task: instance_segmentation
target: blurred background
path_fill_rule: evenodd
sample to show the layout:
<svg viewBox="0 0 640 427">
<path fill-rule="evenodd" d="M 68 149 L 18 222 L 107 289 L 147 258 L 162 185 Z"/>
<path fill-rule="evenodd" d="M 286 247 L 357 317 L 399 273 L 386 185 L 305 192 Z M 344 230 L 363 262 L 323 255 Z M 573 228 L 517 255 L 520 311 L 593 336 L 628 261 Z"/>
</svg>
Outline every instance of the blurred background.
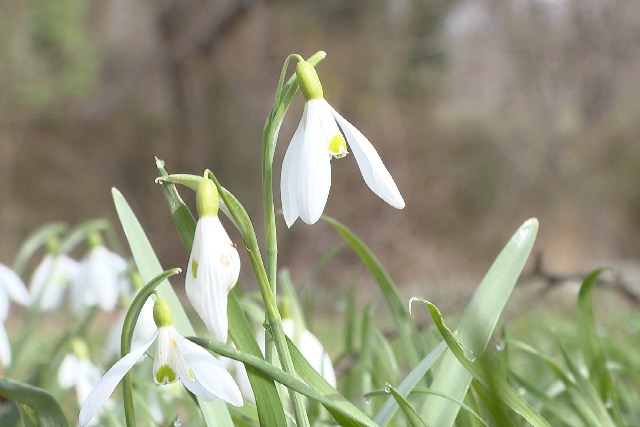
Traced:
<svg viewBox="0 0 640 427">
<path fill-rule="evenodd" d="M 245 204 L 260 234 L 262 229 L 260 167 L 262 127 L 272 103 L 283 60 L 290 52 L 309 56 L 322 49 L 329 54 L 318 68 L 327 100 L 373 142 L 401 190 L 408 207 L 397 212 L 367 190 L 352 155 L 332 162 L 333 186 L 325 213 L 342 221 L 365 240 L 408 296 L 454 295 L 477 284 L 495 256 L 517 227 L 529 217 L 539 217 L 541 228 L 536 247 L 549 271 L 574 272 L 640 256 L 640 2 L 624 0 L 323 0 L 208 0 L 44 0 L 20 2 L 0 0 L 0 262 L 10 264 L 23 239 L 40 224 L 62 220 L 74 225 L 91 218 L 106 217 L 117 223 L 109 188 L 117 187 L 131 203 L 165 267 L 185 266 L 188 258 L 169 216 L 156 178 L 154 155 L 166 161 L 168 171 L 200 174 L 207 167 Z M 279 218 L 279 265 L 291 267 L 294 283 L 303 280 L 321 256 L 341 242 L 328 225 L 308 226 L 299 221 L 289 230 Z M 360 268 L 356 257 L 344 251 L 315 278 L 326 290 L 337 289 L 348 282 L 366 280 L 352 273 Z M 302 97 L 297 95 L 281 129 L 275 164 L 276 190 L 283 154 L 302 113 Z M 193 203 L 191 191 L 181 190 L 187 201 Z M 244 269 L 245 281 L 252 287 L 250 271 Z"/>
</svg>

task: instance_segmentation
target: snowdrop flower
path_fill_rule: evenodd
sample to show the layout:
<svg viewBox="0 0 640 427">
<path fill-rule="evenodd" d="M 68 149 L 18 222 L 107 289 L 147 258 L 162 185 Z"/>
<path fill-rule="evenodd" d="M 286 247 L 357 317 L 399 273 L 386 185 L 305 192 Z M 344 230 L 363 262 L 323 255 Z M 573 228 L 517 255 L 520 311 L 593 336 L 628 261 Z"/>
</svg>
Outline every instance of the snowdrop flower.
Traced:
<svg viewBox="0 0 640 427">
<path fill-rule="evenodd" d="M 306 224 L 312 224 L 318 221 L 326 204 L 331 184 L 331 170 L 330 161 L 332 157 L 341 158 L 348 154 L 347 144 L 353 152 L 361 173 L 368 187 L 377 195 L 396 209 L 404 209 L 405 203 L 393 179 L 383 163 L 374 147 L 364 135 L 345 119 L 324 99 L 321 83 L 313 66 L 305 61 L 300 61 L 296 68 L 296 73 L 305 101 L 303 115 L 285 154 L 281 172 L 281 193 L 283 214 L 287 225 L 290 228 L 299 216 Z"/>
<path fill-rule="evenodd" d="M 62 304 L 65 292 L 68 286 L 74 281 L 79 269 L 79 263 L 71 258 L 63 254 L 57 254 L 54 249 L 49 251 L 35 269 L 32 275 L 29 286 L 31 294 L 32 300 L 39 304 L 40 311 L 52 311 L 59 308 Z"/>
<path fill-rule="evenodd" d="M 10 305 L 9 300 L 12 299 L 23 305 L 28 305 L 31 299 L 30 295 L 21 279 L 12 269 L 0 264 L 0 362 L 4 366 L 10 366 L 12 359 L 10 344 L 4 323 L 8 316 Z"/>
<path fill-rule="evenodd" d="M 203 321 L 213 339 L 223 343 L 227 342 L 228 335 L 227 296 L 238 280 L 240 268 L 240 261 L 238 252 L 222 225 L 218 217 L 218 193 L 215 184 L 209 179 L 203 177 L 198 187 L 196 196 L 199 219 L 196 226 L 195 235 L 186 275 L 185 284 L 185 291 L 191 303 Z"/>
<path fill-rule="evenodd" d="M 73 312 L 77 314 L 84 308 L 98 305 L 102 309 L 106 311 L 112 311 L 116 305 L 124 283 L 127 279 L 126 276 L 127 262 L 120 256 L 104 247 L 98 232 L 92 232 L 88 236 L 89 251 L 82 260 L 76 277 L 72 284 L 71 295 L 71 304 Z"/>
<path fill-rule="evenodd" d="M 85 343 L 78 340 L 71 341 L 72 353 L 67 354 L 60 365 L 58 372 L 58 384 L 64 389 L 75 388 L 78 404 L 82 404 L 89 395 L 91 391 L 101 378 L 102 372 L 97 366 L 90 361 L 89 356 L 89 352 Z"/>
<path fill-rule="evenodd" d="M 167 303 L 159 299 L 154 304 L 153 315 L 157 330 L 152 339 L 132 351 L 114 364 L 98 383 L 84 402 L 80 411 L 78 422 L 80 426 L 86 426 L 105 402 L 125 375 L 157 339 L 157 343 L 153 368 L 153 379 L 156 384 L 170 384 L 180 380 L 188 390 L 204 401 L 210 401 L 216 398 L 220 398 L 235 406 L 242 406 L 243 402 L 241 393 L 231 375 L 223 368 L 218 360 L 209 352 L 180 335 L 173 326 L 171 313 Z"/>
</svg>

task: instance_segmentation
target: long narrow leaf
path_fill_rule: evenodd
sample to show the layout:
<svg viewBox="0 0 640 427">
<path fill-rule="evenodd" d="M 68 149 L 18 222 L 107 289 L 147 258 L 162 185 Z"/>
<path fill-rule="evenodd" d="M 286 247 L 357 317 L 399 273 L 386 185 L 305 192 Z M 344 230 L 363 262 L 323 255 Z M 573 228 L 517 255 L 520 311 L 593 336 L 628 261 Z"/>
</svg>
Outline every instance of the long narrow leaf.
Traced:
<svg viewBox="0 0 640 427">
<path fill-rule="evenodd" d="M 505 305 L 522 270 L 530 253 L 538 231 L 538 220 L 530 219 L 519 228 L 498 256 L 475 292 L 458 325 L 456 335 L 461 342 L 476 355 L 481 355 L 484 351 Z M 457 400 L 463 400 L 467 392 L 472 377 L 451 351 L 447 351 L 435 374 L 431 388 L 450 396 Z M 428 424 L 443 427 L 452 427 L 460 408 L 453 402 L 430 396 L 422 409 L 421 414 Z"/>
<path fill-rule="evenodd" d="M 404 414 L 408 421 L 410 426 L 415 427 L 428 427 L 424 420 L 420 417 L 416 410 L 412 407 L 406 399 L 392 387 L 388 385 L 387 387 L 393 397 L 397 402 L 400 408 Z"/>
<path fill-rule="evenodd" d="M 30 385 L 7 379 L 0 379 L 0 396 L 11 401 L 15 401 L 19 408 L 25 427 L 69 427 L 59 404 L 47 391 Z"/>
<path fill-rule="evenodd" d="M 341 223 L 330 217 L 324 216 L 322 218 L 341 234 L 354 251 L 371 274 L 383 295 L 392 315 L 409 362 L 412 366 L 418 363 L 423 350 L 420 335 L 415 324 L 411 318 L 406 305 L 403 301 L 397 289 L 389 276 L 373 253 L 354 233 Z"/>
</svg>

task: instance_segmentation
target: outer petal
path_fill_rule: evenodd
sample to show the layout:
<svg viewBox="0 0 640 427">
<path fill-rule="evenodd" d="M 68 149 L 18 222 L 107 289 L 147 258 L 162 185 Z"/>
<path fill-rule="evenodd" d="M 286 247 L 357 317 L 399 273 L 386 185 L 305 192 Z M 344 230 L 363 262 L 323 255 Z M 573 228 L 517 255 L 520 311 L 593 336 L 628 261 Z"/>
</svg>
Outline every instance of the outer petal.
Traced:
<svg viewBox="0 0 640 427">
<path fill-rule="evenodd" d="M 331 170 L 330 161 L 331 157 L 329 153 L 320 120 L 321 109 L 328 105 L 321 99 L 315 99 L 307 102 L 305 106 L 307 113 L 304 134 L 304 139 L 300 155 L 300 165 L 297 200 L 300 217 L 306 224 L 313 224 L 318 221 L 326 205 L 331 184 Z"/>
<path fill-rule="evenodd" d="M 184 338 L 174 330 L 173 332 L 176 343 L 193 374 L 193 378 L 181 378 L 182 383 L 191 391 L 196 393 L 191 387 L 193 382 L 197 382 L 203 388 L 212 395 L 222 399 L 235 406 L 243 406 L 243 400 L 242 395 L 238 386 L 231 375 L 211 353 Z"/>
<path fill-rule="evenodd" d="M 285 221 L 288 227 L 292 226 L 299 216 L 299 212 L 297 199 L 300 168 L 300 155 L 304 141 L 304 124 L 306 120 L 307 112 L 306 103 L 302 118 L 294 134 L 285 154 L 281 171 L 281 192 L 282 208 Z"/>
<path fill-rule="evenodd" d="M 79 404 L 82 404 L 87 398 L 100 379 L 102 374 L 99 368 L 90 361 L 88 360 L 82 360 L 80 363 L 80 373 L 76 385 L 76 393 Z"/>
<path fill-rule="evenodd" d="M 0 361 L 4 366 L 8 366 L 12 363 L 12 358 L 9 340 L 3 323 L 0 321 Z"/>
<path fill-rule="evenodd" d="M 238 279 L 240 267 L 239 255 L 217 216 L 206 216 L 199 219 L 196 228 L 194 240 L 185 281 L 185 290 L 193 306 L 207 327 L 208 331 L 215 340 L 226 343 L 228 337 L 227 294 L 235 285 Z"/>
<path fill-rule="evenodd" d="M 23 305 L 28 305 L 31 301 L 31 297 L 20 277 L 11 269 L 1 264 L 0 265 L 0 282 L 6 291 L 10 298 Z"/>
<path fill-rule="evenodd" d="M 84 402 L 80 411 L 78 422 L 80 426 L 85 426 L 91 421 L 125 375 L 142 356 L 155 340 L 157 335 L 157 332 L 152 339 L 140 347 L 132 351 L 117 362 L 110 368 L 96 385 Z"/>
<path fill-rule="evenodd" d="M 365 182 L 373 192 L 389 204 L 398 209 L 404 208 L 405 203 L 393 179 L 383 163 L 374 147 L 363 134 L 345 119 L 336 111 L 332 109 L 335 118 L 345 135 L 348 143 L 355 157 L 360 170 Z"/>
</svg>

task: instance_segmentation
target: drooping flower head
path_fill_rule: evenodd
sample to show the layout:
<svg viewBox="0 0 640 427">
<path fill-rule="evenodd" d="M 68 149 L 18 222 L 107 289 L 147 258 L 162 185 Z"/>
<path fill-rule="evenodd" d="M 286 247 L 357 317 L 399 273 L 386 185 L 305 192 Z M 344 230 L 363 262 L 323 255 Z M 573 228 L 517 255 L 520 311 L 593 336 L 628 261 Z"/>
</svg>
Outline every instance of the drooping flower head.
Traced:
<svg viewBox="0 0 640 427">
<path fill-rule="evenodd" d="M 52 238 L 48 240 L 46 245 L 47 253 L 39 264 L 35 268 L 31 277 L 29 287 L 33 303 L 37 304 L 39 309 L 46 312 L 56 310 L 62 305 L 66 292 L 69 287 L 75 280 L 80 267 L 79 263 L 65 254 L 60 252 L 59 248 L 60 244 L 57 238 Z"/>
<path fill-rule="evenodd" d="M 87 346 L 85 342 L 77 339 L 71 340 L 71 353 L 67 354 L 60 365 L 58 372 L 58 384 L 64 389 L 75 388 L 77 399 L 79 404 L 83 403 L 89 395 L 91 391 L 98 382 L 102 374 L 101 370 L 90 360 Z"/>
<path fill-rule="evenodd" d="M 126 272 L 127 262 L 119 255 L 109 250 L 103 245 L 101 235 L 96 231 L 91 231 L 87 237 L 87 243 L 89 250 L 81 262 L 77 275 L 72 283 L 71 298 L 72 309 L 76 314 L 86 307 L 97 306 L 106 311 L 112 311 L 115 307 L 127 280 Z"/>
<path fill-rule="evenodd" d="M 281 193 L 283 214 L 289 228 L 299 216 L 305 223 L 312 224 L 318 221 L 325 207 L 331 185 L 331 158 L 342 158 L 348 154 L 347 146 L 352 150 L 365 182 L 373 192 L 393 207 L 400 209 L 404 208 L 405 203 L 393 179 L 373 146 L 364 135 L 332 108 L 324 98 L 322 87 L 315 68 L 306 61 L 300 61 L 296 68 L 296 75 L 305 100 L 303 115 L 285 154 L 281 172 Z"/>
<path fill-rule="evenodd" d="M 211 353 L 180 335 L 173 326 L 171 312 L 167 303 L 159 299 L 154 303 L 153 314 L 157 329 L 152 339 L 130 352 L 112 366 L 93 389 L 83 404 L 79 416 L 78 422 L 80 426 L 86 426 L 96 414 L 114 390 L 123 377 L 144 354 L 156 339 L 157 343 L 153 367 L 153 381 L 158 385 L 175 383 L 179 380 L 188 390 L 204 401 L 210 401 L 218 397 L 235 406 L 243 406 L 243 399 L 237 385 L 229 373 Z"/>
<path fill-rule="evenodd" d="M 185 280 L 185 291 L 191 303 L 198 314 L 202 319 L 213 339 L 226 344 L 228 335 L 227 299 L 229 293 L 238 280 L 240 268 L 240 261 L 238 252 L 222 225 L 218 217 L 218 194 L 216 186 L 210 179 L 205 178 L 200 181 L 197 191 L 197 207 L 199 218 L 197 224 Z"/>
</svg>

